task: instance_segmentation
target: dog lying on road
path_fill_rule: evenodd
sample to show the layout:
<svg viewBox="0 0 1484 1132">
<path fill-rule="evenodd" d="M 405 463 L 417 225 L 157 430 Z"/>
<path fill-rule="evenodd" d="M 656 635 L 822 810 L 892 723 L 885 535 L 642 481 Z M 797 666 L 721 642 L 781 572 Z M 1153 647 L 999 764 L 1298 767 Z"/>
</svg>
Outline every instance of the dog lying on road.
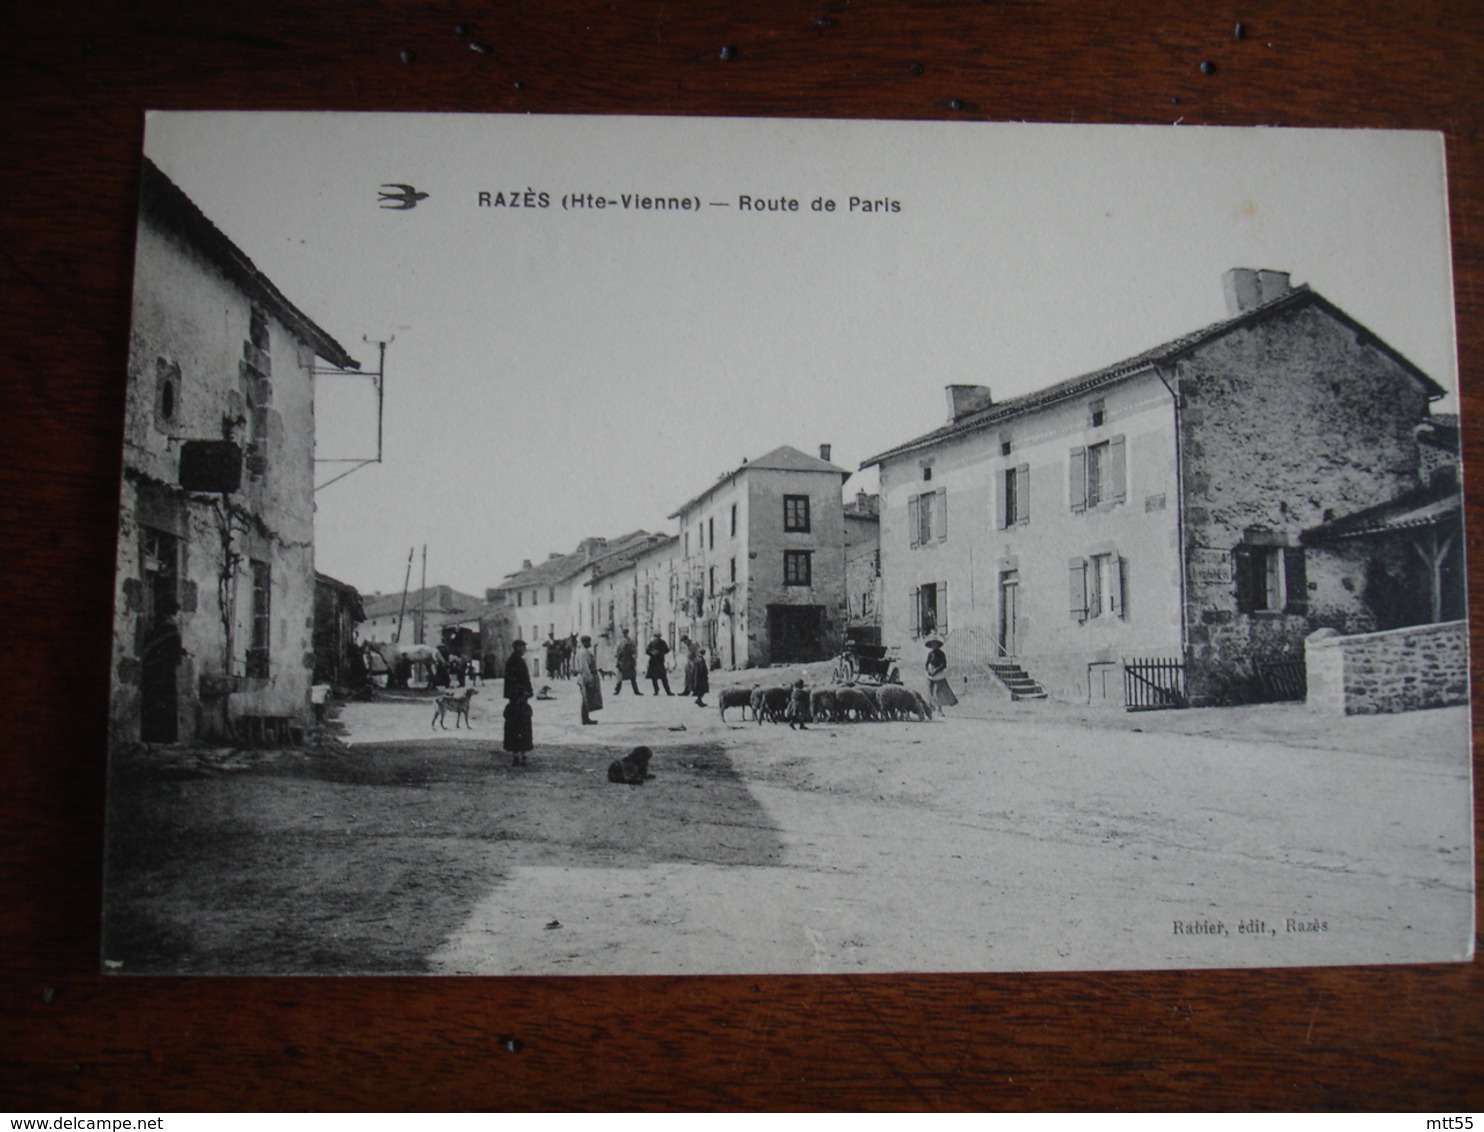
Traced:
<svg viewBox="0 0 1484 1132">
<path fill-rule="evenodd" d="M 435 710 L 430 727 L 440 725 L 446 730 L 445 714 L 451 711 L 455 716 L 455 726 L 458 730 L 461 718 L 464 725 L 472 729 L 469 717 L 470 701 L 477 691 L 474 687 L 466 687 L 455 693 L 440 694 L 435 700 Z"/>
<path fill-rule="evenodd" d="M 621 784 L 641 785 L 645 780 L 654 777 L 648 773 L 648 764 L 653 754 L 647 746 L 639 746 L 622 759 L 610 763 L 607 774 L 609 782 Z"/>
</svg>

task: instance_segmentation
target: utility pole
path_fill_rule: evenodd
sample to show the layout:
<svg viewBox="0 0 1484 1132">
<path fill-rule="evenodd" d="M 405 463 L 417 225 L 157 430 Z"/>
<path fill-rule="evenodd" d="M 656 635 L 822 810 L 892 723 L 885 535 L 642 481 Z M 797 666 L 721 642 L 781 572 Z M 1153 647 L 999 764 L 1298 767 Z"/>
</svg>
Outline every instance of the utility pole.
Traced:
<svg viewBox="0 0 1484 1132">
<path fill-rule="evenodd" d="M 416 627 L 416 644 L 425 644 L 425 615 L 427 546 L 423 543 L 422 550 L 421 579 L 419 595 L 418 612 Z"/>
<path fill-rule="evenodd" d="M 409 548 L 409 555 L 404 580 L 404 584 L 395 633 L 392 644 L 399 644 L 403 624 L 405 617 L 410 576 L 415 548 Z"/>
</svg>

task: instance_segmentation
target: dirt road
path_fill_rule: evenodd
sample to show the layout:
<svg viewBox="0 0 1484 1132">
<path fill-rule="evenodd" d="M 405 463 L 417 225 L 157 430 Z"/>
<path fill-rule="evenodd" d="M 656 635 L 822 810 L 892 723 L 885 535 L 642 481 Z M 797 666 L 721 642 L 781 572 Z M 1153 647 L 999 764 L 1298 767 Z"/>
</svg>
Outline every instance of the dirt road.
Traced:
<svg viewBox="0 0 1484 1132">
<path fill-rule="evenodd" d="M 115 778 L 105 956 L 129 970 L 426 971 L 449 973 L 660 973 L 1043 969 L 1361 962 L 1455 958 L 1469 945 L 1472 921 L 1467 712 L 1460 708 L 1383 719 L 1319 721 L 1295 706 L 1125 716 L 967 699 L 964 715 L 935 722 L 839 725 L 802 730 L 730 720 L 678 698 L 610 696 L 599 727 L 579 726 L 572 686 L 557 682 L 554 700 L 536 704 L 536 748 L 529 768 L 513 768 L 499 751 L 499 686 L 476 697 L 471 732 L 430 734 L 427 703 L 397 698 L 344 707 L 345 750 L 209 754 L 122 760 Z M 606 764 L 640 742 L 654 748 L 653 779 L 640 788 L 607 783 Z"/>
</svg>

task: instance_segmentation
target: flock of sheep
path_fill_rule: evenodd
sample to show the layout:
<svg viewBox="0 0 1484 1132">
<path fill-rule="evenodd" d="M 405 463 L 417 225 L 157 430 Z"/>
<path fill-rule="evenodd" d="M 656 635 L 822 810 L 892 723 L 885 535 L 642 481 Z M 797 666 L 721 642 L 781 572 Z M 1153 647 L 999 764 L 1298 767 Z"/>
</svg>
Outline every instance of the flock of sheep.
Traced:
<svg viewBox="0 0 1484 1132">
<path fill-rule="evenodd" d="M 718 701 L 722 721 L 728 708 L 739 708 L 745 720 L 749 709 L 756 721 L 786 722 L 793 728 L 802 728 L 811 722 L 888 721 L 913 719 L 926 722 L 932 715 L 932 707 L 922 694 L 898 684 L 821 686 L 810 688 L 801 680 L 792 686 L 721 689 Z"/>
</svg>

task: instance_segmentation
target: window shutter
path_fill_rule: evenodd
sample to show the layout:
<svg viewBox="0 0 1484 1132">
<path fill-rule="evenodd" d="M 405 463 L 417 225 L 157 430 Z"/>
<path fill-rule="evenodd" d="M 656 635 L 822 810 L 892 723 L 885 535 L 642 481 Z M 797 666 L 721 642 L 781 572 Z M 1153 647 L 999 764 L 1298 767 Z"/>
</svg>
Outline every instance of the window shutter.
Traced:
<svg viewBox="0 0 1484 1132">
<path fill-rule="evenodd" d="M 1284 612 L 1288 613 L 1303 614 L 1307 612 L 1307 587 L 1305 554 L 1303 548 L 1284 548 L 1285 592 Z"/>
<path fill-rule="evenodd" d="M 1029 482 L 1029 464 L 1022 464 L 1017 467 L 1015 471 L 1016 484 L 1017 520 L 1021 525 L 1029 522 L 1029 505 L 1030 501 Z"/>
<path fill-rule="evenodd" d="M 940 488 L 936 493 L 935 511 L 934 515 L 937 541 L 945 541 L 948 533 L 947 523 L 946 488 Z"/>
<path fill-rule="evenodd" d="M 917 587 L 910 590 L 910 612 L 912 637 L 917 638 L 922 635 L 921 622 L 921 614 L 920 591 Z"/>
<path fill-rule="evenodd" d="M 914 495 L 909 498 L 909 526 L 910 546 L 914 548 L 919 545 L 918 535 L 919 531 L 920 501 L 918 496 Z"/>
<path fill-rule="evenodd" d="M 1126 456 L 1125 437 L 1120 435 L 1112 438 L 1110 444 L 1111 479 L 1109 494 L 1110 501 L 1116 503 L 1124 502 L 1127 494 L 1126 477 Z"/>
<path fill-rule="evenodd" d="M 1086 452 L 1084 447 L 1075 447 L 1070 451 L 1069 472 L 1069 489 L 1071 510 L 1075 512 L 1086 511 Z"/>
<path fill-rule="evenodd" d="M 939 581 L 937 589 L 937 597 L 938 607 L 936 628 L 941 635 L 946 634 L 949 627 L 948 589 L 946 581 Z"/>
<path fill-rule="evenodd" d="M 1251 613 L 1256 605 L 1256 596 L 1254 572 L 1254 557 L 1252 548 L 1245 546 L 1238 546 L 1232 550 L 1232 561 L 1235 589 L 1235 597 L 1237 613 Z"/>
<path fill-rule="evenodd" d="M 1125 608 L 1124 597 L 1124 581 L 1126 564 L 1124 560 L 1115 553 L 1110 557 L 1110 591 L 1109 598 L 1113 615 L 1120 618 L 1124 617 Z"/>
<path fill-rule="evenodd" d="M 1088 613 L 1086 590 L 1086 560 L 1078 556 L 1069 560 L 1069 588 L 1070 610 L 1072 618 L 1080 623 L 1086 621 Z"/>
</svg>

